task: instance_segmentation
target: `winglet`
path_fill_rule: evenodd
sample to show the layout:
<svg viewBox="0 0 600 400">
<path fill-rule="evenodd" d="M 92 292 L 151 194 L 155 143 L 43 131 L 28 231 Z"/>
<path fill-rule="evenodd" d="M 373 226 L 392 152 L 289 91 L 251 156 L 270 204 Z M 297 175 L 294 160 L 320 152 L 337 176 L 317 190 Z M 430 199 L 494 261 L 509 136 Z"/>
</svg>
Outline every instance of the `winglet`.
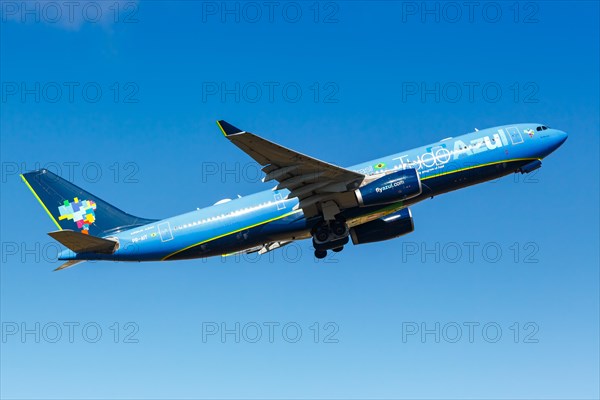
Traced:
<svg viewBox="0 0 600 400">
<path fill-rule="evenodd" d="M 223 120 L 219 120 L 218 122 L 217 120 L 217 124 L 225 136 L 228 136 L 244 132 L 240 129 L 230 124 Z"/>
</svg>

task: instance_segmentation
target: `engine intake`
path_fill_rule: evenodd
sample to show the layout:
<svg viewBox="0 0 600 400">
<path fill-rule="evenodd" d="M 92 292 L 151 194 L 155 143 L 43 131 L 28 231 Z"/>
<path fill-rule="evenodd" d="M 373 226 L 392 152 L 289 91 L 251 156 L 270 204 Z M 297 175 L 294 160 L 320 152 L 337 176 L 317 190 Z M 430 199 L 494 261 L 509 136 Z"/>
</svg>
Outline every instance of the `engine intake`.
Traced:
<svg viewBox="0 0 600 400">
<path fill-rule="evenodd" d="M 422 187 L 420 178 L 416 169 L 400 170 L 384 176 L 356 190 L 355 193 L 359 206 L 383 205 L 405 200 L 418 196 L 422 193 Z"/>
<path fill-rule="evenodd" d="M 411 212 L 408 208 L 405 208 L 382 218 L 351 228 L 350 233 L 353 244 L 362 244 L 383 241 L 395 238 L 410 233 L 414 230 L 414 224 Z"/>
</svg>

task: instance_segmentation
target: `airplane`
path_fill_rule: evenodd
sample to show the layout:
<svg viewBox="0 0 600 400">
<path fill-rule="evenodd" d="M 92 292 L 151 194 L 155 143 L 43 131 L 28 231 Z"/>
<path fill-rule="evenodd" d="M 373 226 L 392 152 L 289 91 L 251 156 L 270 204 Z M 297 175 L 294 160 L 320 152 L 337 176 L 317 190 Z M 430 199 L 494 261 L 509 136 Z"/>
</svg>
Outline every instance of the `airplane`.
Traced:
<svg viewBox="0 0 600 400">
<path fill-rule="evenodd" d="M 224 199 L 211 206 L 161 220 L 142 218 L 127 213 L 45 169 L 22 174 L 21 178 L 40 203 L 58 229 L 47 234 L 68 248 L 59 253 L 58 260 L 67 261 L 55 270 L 61 270 L 88 260 L 139 261 L 168 261 L 259 252 L 263 254 L 298 240 L 312 239 L 315 258 L 326 258 L 328 251 L 339 252 L 351 240 L 354 245 L 378 242 L 403 236 L 415 230 L 410 206 L 438 195 L 514 173 L 527 174 L 541 167 L 543 159 L 563 144 L 568 137 L 565 132 L 535 123 L 521 123 L 478 130 L 455 138 L 449 137 L 435 143 L 372 160 L 347 168 L 334 165 L 292 150 L 220 120 L 217 124 L 225 137 L 262 166 L 265 182 L 277 182 L 272 189 L 234 199 Z"/>
</svg>

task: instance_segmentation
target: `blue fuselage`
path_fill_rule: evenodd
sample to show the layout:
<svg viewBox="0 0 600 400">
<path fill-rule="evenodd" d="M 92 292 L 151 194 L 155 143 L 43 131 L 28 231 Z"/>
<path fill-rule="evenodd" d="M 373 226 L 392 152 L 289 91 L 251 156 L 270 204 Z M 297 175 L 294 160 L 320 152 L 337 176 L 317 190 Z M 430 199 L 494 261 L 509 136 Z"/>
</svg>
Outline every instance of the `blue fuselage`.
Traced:
<svg viewBox="0 0 600 400">
<path fill-rule="evenodd" d="M 288 191 L 267 190 L 261 192 L 109 235 L 119 240 L 119 249 L 113 254 L 74 253 L 69 250 L 64 251 L 58 258 L 65 260 L 80 259 L 101 259 L 129 261 L 177 260 L 228 254 L 273 242 L 298 240 L 310 237 L 310 230 L 317 221 L 305 218 L 297 198 L 286 198 Z M 350 227 L 373 220 L 430 197 L 513 173 L 544 158 L 560 146 L 567 138 L 566 133 L 553 129 L 541 129 L 541 124 L 528 123 L 502 126 L 481 130 L 359 164 L 348 169 L 367 175 L 384 174 L 398 169 L 415 168 L 420 175 L 423 189 L 422 194 L 407 201 L 389 204 L 385 206 L 357 207 L 344 210 L 343 213 Z"/>
</svg>

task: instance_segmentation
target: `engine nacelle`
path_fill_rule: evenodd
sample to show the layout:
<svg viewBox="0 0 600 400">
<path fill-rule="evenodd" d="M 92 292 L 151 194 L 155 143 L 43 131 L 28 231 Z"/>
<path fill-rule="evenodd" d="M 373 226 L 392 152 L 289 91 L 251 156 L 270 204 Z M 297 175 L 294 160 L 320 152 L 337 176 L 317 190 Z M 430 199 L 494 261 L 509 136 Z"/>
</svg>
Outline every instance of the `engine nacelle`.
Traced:
<svg viewBox="0 0 600 400">
<path fill-rule="evenodd" d="M 519 172 L 523 174 L 529 173 L 541 167 L 543 163 L 539 160 L 535 160 L 519 168 Z"/>
<path fill-rule="evenodd" d="M 356 189 L 355 193 L 359 206 L 383 205 L 405 200 L 418 196 L 422 193 L 422 187 L 420 178 L 416 169 L 400 170 L 384 176 L 362 187 Z"/>
<path fill-rule="evenodd" d="M 412 215 L 409 209 L 405 208 L 382 218 L 351 228 L 350 231 L 351 238 L 354 245 L 368 243 L 383 241 L 395 238 L 410 233 L 414 230 L 414 225 Z"/>
</svg>

